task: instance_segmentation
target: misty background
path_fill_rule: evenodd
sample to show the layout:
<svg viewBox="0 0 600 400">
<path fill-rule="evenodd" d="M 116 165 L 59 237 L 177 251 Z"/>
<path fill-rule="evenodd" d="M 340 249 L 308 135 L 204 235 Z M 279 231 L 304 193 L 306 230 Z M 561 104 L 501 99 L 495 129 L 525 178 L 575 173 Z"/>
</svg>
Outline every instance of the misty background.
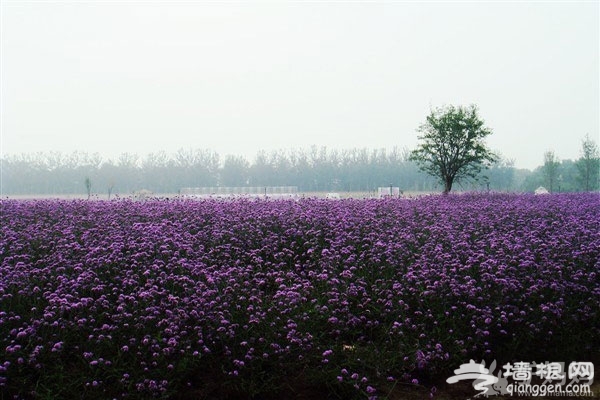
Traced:
<svg viewBox="0 0 600 400">
<path fill-rule="evenodd" d="M 477 104 L 485 123 L 494 131 L 487 143 L 503 160 L 487 173 L 491 190 L 531 190 L 544 183 L 539 170 L 546 151 L 553 151 L 561 161 L 561 190 L 578 190 L 574 164 L 581 154 L 581 142 L 585 134 L 598 143 L 600 122 L 599 43 L 599 3 L 595 1 L 545 2 L 304 2 L 100 1 L 67 2 L 6 0 L 1 3 L 0 144 L 2 194 L 29 193 L 84 193 L 84 180 L 89 177 L 97 194 L 112 186 L 121 194 L 145 188 L 156 192 L 175 193 L 187 186 L 294 185 L 305 191 L 364 191 L 392 184 L 406 190 L 437 190 L 435 180 L 418 172 L 405 156 L 418 143 L 416 130 L 434 106 Z M 464 189 L 481 189 L 485 183 Z"/>
<path fill-rule="evenodd" d="M 415 163 L 409 160 L 409 150 L 399 148 L 372 150 L 361 148 L 343 151 L 314 146 L 307 150 L 259 152 L 251 163 L 242 156 L 229 155 L 223 158 L 217 152 L 201 149 L 183 149 L 171 154 L 164 151 L 152 153 L 143 158 L 134 153 L 122 153 L 116 161 L 104 161 L 100 155 L 76 152 L 70 154 L 54 153 L 25 154 L 5 159 L 2 172 L 3 194 L 46 194 L 57 195 L 86 193 L 86 182 L 91 185 L 91 193 L 99 198 L 108 198 L 112 195 L 131 195 L 143 189 L 158 194 L 178 195 L 184 187 L 238 187 L 297 186 L 300 192 L 342 192 L 365 195 L 375 193 L 379 187 L 395 186 L 408 193 L 440 191 L 443 187 L 438 180 L 420 171 Z M 456 190 L 499 191 L 532 191 L 543 185 L 555 192 L 598 190 L 600 181 L 597 172 L 586 182 L 582 174 L 581 159 L 556 161 L 555 157 L 550 164 L 546 163 L 533 170 L 515 168 L 511 160 L 501 159 L 488 170 L 482 172 L 477 182 L 458 183 Z"/>
</svg>

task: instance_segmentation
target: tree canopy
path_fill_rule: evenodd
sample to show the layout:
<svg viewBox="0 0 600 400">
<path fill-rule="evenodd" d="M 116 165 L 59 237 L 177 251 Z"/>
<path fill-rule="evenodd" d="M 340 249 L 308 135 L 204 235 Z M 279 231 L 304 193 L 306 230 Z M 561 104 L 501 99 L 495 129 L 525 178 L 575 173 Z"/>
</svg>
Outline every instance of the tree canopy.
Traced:
<svg viewBox="0 0 600 400">
<path fill-rule="evenodd" d="M 476 180 L 481 177 L 480 172 L 497 160 L 497 156 L 486 147 L 484 139 L 492 133 L 491 129 L 485 127 L 484 122 L 478 115 L 478 110 L 475 104 L 467 107 L 461 106 L 446 106 L 435 109 L 428 115 L 425 123 L 418 128 L 420 143 L 416 149 L 412 151 L 410 158 L 418 164 L 421 170 L 439 179 L 444 187 L 444 193 L 449 193 L 454 183 L 464 179 Z"/>
</svg>

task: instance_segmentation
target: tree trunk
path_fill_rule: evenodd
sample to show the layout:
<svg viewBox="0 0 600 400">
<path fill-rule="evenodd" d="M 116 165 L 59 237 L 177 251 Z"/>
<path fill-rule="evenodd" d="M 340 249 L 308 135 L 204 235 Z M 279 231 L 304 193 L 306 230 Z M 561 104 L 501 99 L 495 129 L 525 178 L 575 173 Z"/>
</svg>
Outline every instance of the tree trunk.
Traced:
<svg viewBox="0 0 600 400">
<path fill-rule="evenodd" d="M 443 194 L 446 195 L 451 191 L 453 180 L 452 178 L 447 177 L 445 180 L 445 182 Z"/>
</svg>

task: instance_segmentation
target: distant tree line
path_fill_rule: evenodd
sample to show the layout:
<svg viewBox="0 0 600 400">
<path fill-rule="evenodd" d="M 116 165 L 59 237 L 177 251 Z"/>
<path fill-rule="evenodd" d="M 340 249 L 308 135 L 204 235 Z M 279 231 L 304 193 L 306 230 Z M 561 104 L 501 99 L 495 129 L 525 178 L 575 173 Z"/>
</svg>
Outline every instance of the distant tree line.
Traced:
<svg viewBox="0 0 600 400">
<path fill-rule="evenodd" d="M 181 149 L 172 155 L 161 151 L 142 156 L 124 152 L 115 160 L 105 160 L 98 154 L 79 152 L 68 154 L 54 152 L 13 155 L 4 156 L 1 160 L 0 191 L 2 195 L 35 194 L 89 194 L 107 197 L 114 195 L 128 195 L 142 189 L 158 193 L 177 194 L 184 187 L 227 186 L 298 186 L 300 192 L 367 192 L 391 185 L 398 186 L 405 192 L 422 191 L 442 191 L 439 181 L 419 170 L 418 165 L 410 159 L 410 151 L 406 149 L 358 149 L 338 150 L 315 146 L 308 149 L 266 152 L 260 151 L 251 162 L 240 156 L 229 155 L 222 157 L 213 151 L 202 149 Z M 554 191 L 571 191 L 598 190 L 597 146 L 594 151 L 576 161 L 564 160 L 554 165 L 549 173 L 548 161 L 533 171 L 514 168 L 514 161 L 499 157 L 477 182 L 456 188 L 460 190 L 533 191 L 539 186 L 548 186 Z"/>
<path fill-rule="evenodd" d="M 543 186 L 551 192 L 594 191 L 600 190 L 600 152 L 597 144 L 587 135 L 582 141 L 580 156 L 577 160 L 564 160 L 560 161 L 554 151 L 550 150 L 544 153 L 544 164 L 537 168 L 526 178 L 523 187 L 529 190 L 534 187 Z"/>
</svg>

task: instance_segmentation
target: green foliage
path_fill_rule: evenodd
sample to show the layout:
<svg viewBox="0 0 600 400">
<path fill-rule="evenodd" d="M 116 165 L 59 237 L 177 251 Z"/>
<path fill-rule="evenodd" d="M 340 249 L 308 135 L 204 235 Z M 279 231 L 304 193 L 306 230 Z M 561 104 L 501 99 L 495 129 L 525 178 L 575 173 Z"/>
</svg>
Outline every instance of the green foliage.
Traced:
<svg viewBox="0 0 600 400">
<path fill-rule="evenodd" d="M 497 156 L 485 146 L 484 139 L 492 133 L 490 129 L 484 126 L 484 122 L 478 115 L 478 110 L 476 106 L 472 105 L 468 107 L 447 106 L 432 110 L 425 123 L 420 126 L 418 130 L 421 134 L 419 138 L 421 143 L 411 154 L 410 159 L 418 163 L 421 170 L 439 179 L 444 186 L 444 193 L 450 192 L 453 183 L 464 179 L 477 180 L 482 170 L 497 160 Z"/>
<path fill-rule="evenodd" d="M 582 189 L 586 191 L 597 190 L 600 188 L 600 153 L 597 144 L 586 135 L 586 136 L 582 142 L 582 147 L 581 156 L 577 161 L 576 165 L 578 170 L 578 180 Z"/>
<path fill-rule="evenodd" d="M 600 155 L 596 143 L 587 135 L 582 141 L 581 157 L 575 161 L 568 159 L 560 160 L 556 154 L 552 151 L 548 151 L 544 153 L 544 164 L 533 171 L 527 176 L 521 186 L 521 190 L 530 192 L 540 186 L 544 186 L 552 192 L 570 192 L 593 191 L 600 189 Z"/>
</svg>

